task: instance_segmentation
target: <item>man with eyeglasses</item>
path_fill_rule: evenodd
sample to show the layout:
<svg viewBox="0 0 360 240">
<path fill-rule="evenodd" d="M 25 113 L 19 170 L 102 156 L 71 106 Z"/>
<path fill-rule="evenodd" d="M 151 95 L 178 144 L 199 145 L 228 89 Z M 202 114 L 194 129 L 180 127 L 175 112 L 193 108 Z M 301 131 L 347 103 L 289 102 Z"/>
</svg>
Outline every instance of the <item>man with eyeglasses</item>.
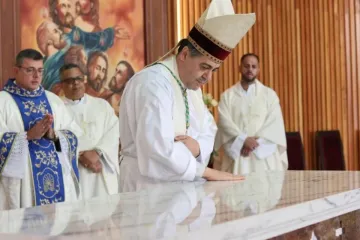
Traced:
<svg viewBox="0 0 360 240">
<path fill-rule="evenodd" d="M 79 139 L 79 145 L 81 150 L 79 159 L 80 185 L 83 199 L 87 199 L 98 196 L 104 196 L 110 194 L 117 194 L 119 189 L 118 185 L 119 169 L 118 159 L 119 143 L 119 122 L 111 105 L 105 100 L 85 94 L 85 88 L 86 78 L 84 69 L 77 65 L 71 63 L 63 66 L 60 70 L 60 83 L 65 96 L 63 98 L 65 104 L 75 118 L 77 123 L 82 129 L 84 133 Z"/>
<path fill-rule="evenodd" d="M 77 136 L 82 134 L 81 128 L 76 123 L 60 98 L 54 94 L 47 91 L 40 85 L 43 73 L 43 57 L 38 51 L 31 49 L 24 49 L 16 56 L 15 79 L 9 79 L 0 94 L 0 210 L 15 209 L 68 201 L 77 200 L 80 194 L 79 177 L 77 162 Z"/>
</svg>

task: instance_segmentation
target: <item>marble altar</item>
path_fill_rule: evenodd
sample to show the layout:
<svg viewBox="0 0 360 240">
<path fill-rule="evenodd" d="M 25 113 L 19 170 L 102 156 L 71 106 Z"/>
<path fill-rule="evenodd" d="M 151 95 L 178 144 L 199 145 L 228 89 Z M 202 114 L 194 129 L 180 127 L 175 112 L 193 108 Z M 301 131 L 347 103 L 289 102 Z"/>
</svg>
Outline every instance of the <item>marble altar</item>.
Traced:
<svg viewBox="0 0 360 240">
<path fill-rule="evenodd" d="M 165 183 L 151 183 L 139 187 L 137 191 L 88 200 L 69 203 L 60 203 L 46 206 L 6 211 L 0 211 L 0 239 L 62 239 L 66 240 L 97 239 L 213 239 L 266 239 L 271 238 L 360 209 L 360 172 L 352 171 L 288 171 L 284 172 L 271 172 L 252 174 L 248 175 L 244 181 L 234 182 L 211 182 L 199 181 L 191 183 L 187 182 Z"/>
</svg>

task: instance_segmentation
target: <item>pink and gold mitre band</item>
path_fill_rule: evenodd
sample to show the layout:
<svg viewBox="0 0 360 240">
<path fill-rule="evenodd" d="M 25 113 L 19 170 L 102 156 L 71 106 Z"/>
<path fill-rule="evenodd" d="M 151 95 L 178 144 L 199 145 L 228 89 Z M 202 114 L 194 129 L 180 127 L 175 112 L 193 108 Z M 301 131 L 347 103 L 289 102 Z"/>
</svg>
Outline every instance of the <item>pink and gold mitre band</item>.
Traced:
<svg viewBox="0 0 360 240">
<path fill-rule="evenodd" d="M 208 57 L 213 61 L 217 63 L 222 63 L 227 57 L 231 52 L 232 49 L 226 46 L 218 41 L 205 31 L 197 24 L 191 29 L 191 30 L 188 37 L 187 38 L 192 44 L 196 49 L 204 55 Z"/>
</svg>

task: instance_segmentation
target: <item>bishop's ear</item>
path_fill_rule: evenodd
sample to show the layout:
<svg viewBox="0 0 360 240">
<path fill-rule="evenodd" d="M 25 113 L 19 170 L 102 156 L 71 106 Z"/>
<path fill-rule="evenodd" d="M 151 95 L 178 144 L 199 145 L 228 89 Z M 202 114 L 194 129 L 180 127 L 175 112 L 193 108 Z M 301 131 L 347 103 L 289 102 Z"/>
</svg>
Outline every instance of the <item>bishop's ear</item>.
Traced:
<svg viewBox="0 0 360 240">
<path fill-rule="evenodd" d="M 178 55 L 179 55 L 179 59 L 182 61 L 185 61 L 186 59 L 189 55 L 189 48 L 186 46 L 185 46 Z"/>
</svg>

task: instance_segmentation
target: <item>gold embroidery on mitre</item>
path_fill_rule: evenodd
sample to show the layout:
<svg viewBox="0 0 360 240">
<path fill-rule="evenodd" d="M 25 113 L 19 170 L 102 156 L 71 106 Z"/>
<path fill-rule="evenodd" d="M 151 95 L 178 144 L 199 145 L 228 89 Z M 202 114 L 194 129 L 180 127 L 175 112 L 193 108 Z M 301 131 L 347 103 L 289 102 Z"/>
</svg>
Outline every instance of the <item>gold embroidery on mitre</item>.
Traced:
<svg viewBox="0 0 360 240">
<path fill-rule="evenodd" d="M 229 52 L 229 54 L 230 54 L 232 50 L 233 49 L 229 47 L 220 42 L 210 35 L 210 34 L 200 27 L 201 26 L 197 24 L 196 23 L 194 27 L 203 35 L 209 40 L 216 45 L 221 48 L 225 51 Z M 213 62 L 221 64 L 225 60 L 222 60 L 212 55 L 201 47 L 199 44 L 197 44 L 195 40 L 189 35 L 187 38 L 194 47 L 201 53 L 205 56 L 209 57 Z"/>
<path fill-rule="evenodd" d="M 232 48 L 227 46 L 214 38 L 214 37 L 205 30 L 201 28 L 202 27 L 198 24 L 197 25 L 196 23 L 194 27 L 203 35 L 208 39 L 221 48 L 229 52 L 233 51 L 232 50 Z"/>
<path fill-rule="evenodd" d="M 202 54 L 205 56 L 209 57 L 213 62 L 221 64 L 224 61 L 217 58 L 210 54 L 206 51 L 200 46 L 189 36 L 187 38 L 192 45 Z"/>
</svg>

